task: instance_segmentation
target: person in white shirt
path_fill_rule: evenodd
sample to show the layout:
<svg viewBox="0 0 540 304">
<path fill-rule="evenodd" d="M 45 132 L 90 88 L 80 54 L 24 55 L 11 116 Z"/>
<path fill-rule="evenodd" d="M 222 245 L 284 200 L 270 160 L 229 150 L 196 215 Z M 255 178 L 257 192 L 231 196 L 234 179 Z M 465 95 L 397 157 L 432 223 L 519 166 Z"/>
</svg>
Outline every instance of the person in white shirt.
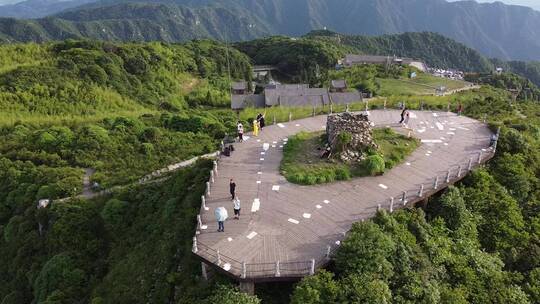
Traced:
<svg viewBox="0 0 540 304">
<path fill-rule="evenodd" d="M 239 121 L 238 120 L 237 129 L 237 130 L 239 142 L 243 142 L 243 138 L 244 128 L 241 122 Z"/>
<path fill-rule="evenodd" d="M 234 207 L 234 211 L 235 219 L 239 219 L 241 207 L 241 205 L 240 201 L 238 197 L 235 197 L 234 202 L 233 200 Z"/>
</svg>

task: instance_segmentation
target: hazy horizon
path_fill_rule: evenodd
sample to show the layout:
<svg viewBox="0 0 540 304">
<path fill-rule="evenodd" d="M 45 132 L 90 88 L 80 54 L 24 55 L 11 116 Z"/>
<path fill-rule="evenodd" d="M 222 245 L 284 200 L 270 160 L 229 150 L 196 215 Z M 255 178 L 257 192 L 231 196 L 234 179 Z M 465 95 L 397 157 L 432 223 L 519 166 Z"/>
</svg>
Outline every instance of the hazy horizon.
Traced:
<svg viewBox="0 0 540 304">
<path fill-rule="evenodd" d="M 506 4 L 518 5 L 527 6 L 535 9 L 540 11 L 540 1 L 538 0 L 500 0 L 500 1 Z M 0 5 L 14 4 L 17 3 L 25 1 L 26 0 L 0 0 Z M 488 3 L 499 2 L 499 1 L 489 0 L 474 0 L 477 2 L 484 3 Z M 446 0 L 449 2 L 464 1 L 462 0 Z M 71 1 L 69 0 L 60 0 L 63 1 Z"/>
</svg>

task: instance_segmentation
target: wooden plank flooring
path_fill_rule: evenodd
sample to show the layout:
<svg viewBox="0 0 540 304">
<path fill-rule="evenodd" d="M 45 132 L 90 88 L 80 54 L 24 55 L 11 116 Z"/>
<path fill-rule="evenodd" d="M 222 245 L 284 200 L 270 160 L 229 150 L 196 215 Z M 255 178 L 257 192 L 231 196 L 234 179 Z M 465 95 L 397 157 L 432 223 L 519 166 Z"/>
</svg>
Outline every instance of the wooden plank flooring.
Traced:
<svg viewBox="0 0 540 304">
<path fill-rule="evenodd" d="M 379 204 L 388 211 L 392 197 L 394 197 L 394 210 L 404 207 L 400 200 L 403 191 L 407 191 L 407 200 L 411 203 L 417 202 L 433 192 L 435 177 L 439 177 L 439 189 L 445 188 L 447 172 L 451 170 L 451 183 L 466 175 L 469 158 L 477 167 L 479 154 L 483 150 L 483 163 L 493 156 L 489 145 L 491 133 L 486 125 L 466 117 L 444 112 L 413 111 L 409 124 L 414 136 L 426 141 L 402 164 L 381 176 L 360 178 L 348 181 L 314 186 L 301 186 L 288 183 L 278 171 L 286 138 L 301 131 L 322 131 L 326 124 L 326 116 L 318 116 L 265 127 L 258 137 L 251 137 L 243 143 L 235 143 L 236 151 L 229 157 L 222 157 L 218 164 L 218 173 L 211 187 L 211 193 L 206 199 L 207 212 L 201 207 L 201 219 L 208 229 L 198 229 L 196 235 L 199 249 L 196 254 L 238 278 L 263 280 L 278 277 L 301 277 L 310 273 L 312 258 L 317 266 L 324 264 L 328 248 L 334 251 L 354 222 L 369 218 L 375 214 Z M 397 123 L 400 111 L 395 110 L 378 110 L 370 112 L 370 118 L 378 128 L 388 126 L 406 135 L 407 130 Z M 237 185 L 237 193 L 242 203 L 242 212 L 240 220 L 233 220 L 233 205 L 230 199 L 229 178 L 234 178 Z M 230 217 L 225 223 L 225 232 L 218 232 L 213 211 L 218 207 L 226 207 Z M 251 212 L 254 199 L 260 200 L 260 210 Z M 418 190 L 424 184 L 424 197 L 418 197 Z M 458 165 L 462 165 L 462 177 L 457 177 Z M 269 146 L 268 150 L 262 149 L 265 143 Z M 441 139 L 440 143 L 428 142 Z M 274 186 L 279 186 L 279 190 L 272 190 Z"/>
</svg>

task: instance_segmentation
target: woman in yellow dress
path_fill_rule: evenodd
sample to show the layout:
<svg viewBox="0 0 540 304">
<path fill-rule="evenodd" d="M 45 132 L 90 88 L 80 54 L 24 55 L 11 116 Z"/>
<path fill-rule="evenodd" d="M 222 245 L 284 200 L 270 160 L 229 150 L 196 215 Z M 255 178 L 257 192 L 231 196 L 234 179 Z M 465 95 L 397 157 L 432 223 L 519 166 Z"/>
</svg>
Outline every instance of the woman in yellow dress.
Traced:
<svg viewBox="0 0 540 304">
<path fill-rule="evenodd" d="M 258 122 L 257 120 L 253 120 L 253 134 L 254 136 L 258 136 L 259 129 Z"/>
</svg>

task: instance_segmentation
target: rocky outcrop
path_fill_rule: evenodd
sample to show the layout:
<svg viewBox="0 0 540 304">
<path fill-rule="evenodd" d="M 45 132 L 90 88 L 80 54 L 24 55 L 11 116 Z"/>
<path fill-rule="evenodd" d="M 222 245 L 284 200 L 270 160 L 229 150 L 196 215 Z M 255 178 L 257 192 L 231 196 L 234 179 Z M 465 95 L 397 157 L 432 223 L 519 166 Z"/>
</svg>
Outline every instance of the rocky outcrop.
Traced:
<svg viewBox="0 0 540 304">
<path fill-rule="evenodd" d="M 371 148 L 374 149 L 378 148 L 373 139 L 372 132 L 372 124 L 366 114 L 345 112 L 328 116 L 326 127 L 327 140 L 334 156 L 339 158 L 343 161 L 347 162 L 364 160 L 364 151 Z M 347 139 L 344 144 L 343 139 Z M 343 134 L 340 140 L 340 134 Z"/>
</svg>

